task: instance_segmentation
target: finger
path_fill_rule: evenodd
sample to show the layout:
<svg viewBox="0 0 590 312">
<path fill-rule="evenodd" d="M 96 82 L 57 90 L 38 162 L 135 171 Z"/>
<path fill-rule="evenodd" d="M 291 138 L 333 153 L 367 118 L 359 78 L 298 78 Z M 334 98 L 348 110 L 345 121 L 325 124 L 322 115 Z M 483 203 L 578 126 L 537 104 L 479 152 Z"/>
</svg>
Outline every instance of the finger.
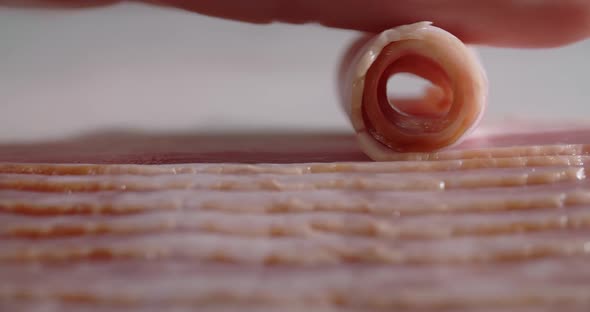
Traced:
<svg viewBox="0 0 590 312">
<path fill-rule="evenodd" d="M 332 0 L 328 1 L 306 0 L 258 0 L 246 1 L 224 0 L 194 1 L 186 0 L 165 0 L 157 2 L 213 16 L 262 23 L 277 21 L 296 23 L 316 22 L 327 26 L 377 32 L 393 27 L 418 21 L 433 21 L 436 25 L 453 33 L 466 42 L 502 46 L 527 47 L 545 47 L 562 45 L 577 41 L 590 36 L 590 1 L 584 0 Z"/>
<path fill-rule="evenodd" d="M 377 32 L 397 26 L 425 20 L 430 21 L 456 35 L 465 42 L 501 46 L 526 47 L 549 47 L 567 44 L 581 40 L 590 36 L 590 1 L 586 0 L 324 0 L 252 0 L 248 1 L 228 0 L 137 0 L 137 1 L 180 8 L 212 16 L 257 23 L 266 23 L 277 21 L 292 23 L 319 23 L 327 26 L 373 32 Z M 26 3 L 30 5 L 59 5 L 68 7 L 102 5 L 121 1 L 115 0 L 0 0 L 0 4 L 22 5 Z"/>
<path fill-rule="evenodd" d="M 121 2 L 121 0 L 0 0 L 0 6 L 12 7 L 29 8 L 69 8 L 73 9 L 80 8 L 88 8 L 93 7 L 110 5 L 116 3 Z"/>
</svg>

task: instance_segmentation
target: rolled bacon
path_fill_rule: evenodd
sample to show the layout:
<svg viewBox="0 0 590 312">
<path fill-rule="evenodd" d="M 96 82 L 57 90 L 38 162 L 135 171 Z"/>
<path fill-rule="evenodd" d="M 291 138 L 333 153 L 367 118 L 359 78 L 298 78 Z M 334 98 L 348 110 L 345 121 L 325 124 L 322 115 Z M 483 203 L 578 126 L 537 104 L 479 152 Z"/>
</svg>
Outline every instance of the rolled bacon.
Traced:
<svg viewBox="0 0 590 312">
<path fill-rule="evenodd" d="M 374 160 L 388 160 L 407 159 L 407 153 L 426 152 L 433 152 L 456 145 L 479 123 L 486 106 L 487 80 L 484 71 L 475 55 L 456 37 L 444 30 L 434 26 L 429 22 L 421 22 L 386 30 L 368 42 L 353 61 L 346 76 L 345 100 L 348 102 L 351 121 L 363 151 Z M 430 81 L 432 85 L 421 99 L 399 99 L 390 104 L 387 94 L 387 83 L 389 78 L 400 73 L 409 73 Z"/>
</svg>

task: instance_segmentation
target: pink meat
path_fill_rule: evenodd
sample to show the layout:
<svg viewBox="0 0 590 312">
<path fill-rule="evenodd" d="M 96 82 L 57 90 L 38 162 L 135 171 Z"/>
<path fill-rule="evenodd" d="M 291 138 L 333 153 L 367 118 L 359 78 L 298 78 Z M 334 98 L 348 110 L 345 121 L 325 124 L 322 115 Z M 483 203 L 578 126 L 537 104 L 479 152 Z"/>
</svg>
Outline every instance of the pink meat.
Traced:
<svg viewBox="0 0 590 312">
<path fill-rule="evenodd" d="M 588 158 L 585 137 L 570 130 L 557 130 L 544 141 L 525 128 L 507 140 L 493 129 L 473 134 L 474 138 L 449 151 L 427 154 L 414 153 L 410 158 L 429 160 L 388 162 L 347 162 L 272 164 L 210 164 L 198 163 L 155 165 L 54 164 L 11 162 L 0 165 L 0 311 L 156 311 L 164 309 L 174 311 L 409 311 L 588 311 L 590 307 L 590 270 L 586 270 L 590 252 L 590 188 L 586 173 Z M 537 145 L 516 145 L 519 137 Z"/>
</svg>

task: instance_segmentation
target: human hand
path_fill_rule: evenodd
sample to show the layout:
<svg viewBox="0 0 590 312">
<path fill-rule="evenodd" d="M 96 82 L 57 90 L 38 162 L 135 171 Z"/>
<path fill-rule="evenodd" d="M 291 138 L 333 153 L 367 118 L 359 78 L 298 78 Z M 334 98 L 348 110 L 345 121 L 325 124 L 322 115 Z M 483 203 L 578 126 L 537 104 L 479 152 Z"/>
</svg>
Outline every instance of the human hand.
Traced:
<svg viewBox="0 0 590 312">
<path fill-rule="evenodd" d="M 454 34 L 467 43 L 517 47 L 553 47 L 567 44 L 590 37 L 590 1 L 584 0 L 343 0 L 254 0 L 246 1 L 228 0 L 134 0 L 155 5 L 179 8 L 202 14 L 241 21 L 257 23 L 283 22 L 290 23 L 318 23 L 325 26 L 373 32 L 377 32 L 403 24 L 426 20 Z M 15 6 L 69 7 L 73 8 L 98 6 L 118 3 L 126 0 L 0 0 L 0 4 Z"/>
</svg>

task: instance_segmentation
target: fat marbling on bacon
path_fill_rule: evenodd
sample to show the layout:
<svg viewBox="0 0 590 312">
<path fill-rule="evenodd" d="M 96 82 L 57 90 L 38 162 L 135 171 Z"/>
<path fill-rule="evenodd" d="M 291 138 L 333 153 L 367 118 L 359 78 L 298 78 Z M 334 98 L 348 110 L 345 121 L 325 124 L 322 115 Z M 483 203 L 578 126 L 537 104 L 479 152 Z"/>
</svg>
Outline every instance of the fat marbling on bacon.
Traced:
<svg viewBox="0 0 590 312">
<path fill-rule="evenodd" d="M 486 105 L 487 81 L 484 71 L 474 53 L 456 37 L 444 30 L 434 26 L 429 21 L 400 26 L 383 32 L 368 42 L 356 56 L 346 74 L 345 103 L 348 107 L 352 123 L 362 148 L 367 155 L 376 160 L 399 160 L 400 153 L 413 152 L 432 152 L 455 145 L 477 126 L 482 116 Z M 390 77 L 402 73 L 407 73 L 422 77 L 432 83 L 421 100 L 394 99 L 391 105 L 387 95 L 387 84 Z"/>
</svg>

